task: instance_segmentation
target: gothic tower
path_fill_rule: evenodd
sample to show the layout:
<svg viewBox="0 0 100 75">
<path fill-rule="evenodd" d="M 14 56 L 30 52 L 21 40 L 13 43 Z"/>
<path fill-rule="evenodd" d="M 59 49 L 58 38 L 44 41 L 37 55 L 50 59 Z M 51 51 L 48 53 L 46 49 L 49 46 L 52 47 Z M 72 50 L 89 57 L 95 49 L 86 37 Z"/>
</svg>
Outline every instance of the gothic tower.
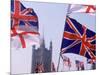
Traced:
<svg viewBox="0 0 100 75">
<path fill-rule="evenodd" d="M 45 46 L 45 41 L 43 38 L 41 41 L 40 47 L 37 49 L 36 50 L 34 45 L 32 51 L 32 67 L 31 72 L 33 73 L 46 72 L 51 72 L 51 68 L 52 58 L 52 42 L 50 42 L 50 46 L 48 50 Z M 38 71 L 39 70 L 41 71 Z"/>
</svg>

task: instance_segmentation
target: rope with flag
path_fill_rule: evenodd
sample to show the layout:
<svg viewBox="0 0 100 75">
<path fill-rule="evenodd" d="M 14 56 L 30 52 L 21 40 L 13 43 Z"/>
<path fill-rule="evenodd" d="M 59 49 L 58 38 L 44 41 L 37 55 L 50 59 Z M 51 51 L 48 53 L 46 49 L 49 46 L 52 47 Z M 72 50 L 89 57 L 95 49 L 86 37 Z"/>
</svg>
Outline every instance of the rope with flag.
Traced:
<svg viewBox="0 0 100 75">
<path fill-rule="evenodd" d="M 24 37 L 30 37 L 32 38 L 30 39 L 35 38 L 34 36 L 36 35 L 36 39 L 39 35 L 38 28 L 38 18 L 36 14 L 32 8 L 28 8 L 24 7 L 24 6 L 20 1 L 16 0 L 11 0 L 11 39 L 13 39 L 16 40 L 14 39 L 19 37 L 20 41 L 17 42 L 21 42 L 22 48 L 26 48 L 26 43 L 28 42 L 24 41 L 27 39 Z M 30 40 L 32 42 L 36 42 L 34 40 Z M 12 40 L 10 41 L 14 42 Z"/>
</svg>

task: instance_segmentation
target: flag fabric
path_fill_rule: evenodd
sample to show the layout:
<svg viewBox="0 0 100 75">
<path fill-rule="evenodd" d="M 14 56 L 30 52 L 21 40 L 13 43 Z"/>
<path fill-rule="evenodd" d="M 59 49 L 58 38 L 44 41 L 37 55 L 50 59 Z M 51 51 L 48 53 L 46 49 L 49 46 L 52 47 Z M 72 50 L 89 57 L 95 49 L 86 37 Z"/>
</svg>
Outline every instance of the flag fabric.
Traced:
<svg viewBox="0 0 100 75">
<path fill-rule="evenodd" d="M 38 18 L 36 14 L 32 8 L 26 8 L 20 1 L 16 0 L 11 0 L 11 37 L 12 47 L 17 47 L 15 46 L 20 45 L 23 47 L 21 48 L 26 48 L 26 45 L 28 41 L 29 43 L 27 44 L 31 44 L 31 45 L 40 41 L 38 40 L 40 39 L 36 40 L 39 36 L 38 29 L 39 28 L 38 25 Z"/>
<path fill-rule="evenodd" d="M 77 70 L 80 70 L 80 61 L 77 60 L 75 61 Z"/>
<path fill-rule="evenodd" d="M 95 32 L 94 32 L 91 30 L 87 28 L 86 27 L 86 26 L 81 24 L 77 21 L 75 19 L 71 18 L 68 16 L 67 16 L 64 30 L 62 42 L 61 51 L 62 54 L 67 53 L 72 53 L 80 55 L 85 57 L 89 59 L 94 59 L 95 61 L 96 58 L 95 53 L 96 53 L 95 49 L 96 50 L 95 46 L 96 46 L 95 42 L 96 44 L 96 36 Z"/>
<path fill-rule="evenodd" d="M 84 62 L 82 62 L 78 60 L 75 61 L 77 69 L 78 70 L 84 70 Z"/>
<path fill-rule="evenodd" d="M 81 14 L 85 13 L 91 15 L 91 16 L 95 16 L 96 10 L 96 6 L 94 5 L 77 5 L 73 4 L 75 5 L 70 5 L 70 8 L 68 12 L 70 14 L 77 13 L 81 13 Z"/>
<path fill-rule="evenodd" d="M 65 56 L 63 56 L 63 62 L 65 66 L 71 67 L 71 63 L 70 58 L 69 58 Z"/>
<path fill-rule="evenodd" d="M 76 12 L 85 13 L 90 13 L 94 14 L 96 11 L 96 6 L 94 5 L 71 5 L 70 8 L 69 13 L 76 13 L 74 12 L 78 13 Z"/>
<path fill-rule="evenodd" d="M 96 63 L 96 60 L 91 59 L 87 59 L 87 63 L 90 64 Z"/>
</svg>

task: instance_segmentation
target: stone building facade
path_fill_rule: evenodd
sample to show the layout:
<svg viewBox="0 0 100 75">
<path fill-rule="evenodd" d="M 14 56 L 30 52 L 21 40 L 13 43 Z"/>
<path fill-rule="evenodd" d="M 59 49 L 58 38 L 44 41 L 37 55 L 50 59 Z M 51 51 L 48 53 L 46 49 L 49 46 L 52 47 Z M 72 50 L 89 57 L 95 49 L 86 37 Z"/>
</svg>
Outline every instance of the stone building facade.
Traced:
<svg viewBox="0 0 100 75">
<path fill-rule="evenodd" d="M 50 42 L 50 46 L 48 50 L 45 46 L 45 43 L 44 38 L 41 42 L 40 47 L 37 49 L 36 50 L 34 45 L 32 51 L 32 67 L 31 72 L 34 73 L 48 72 L 51 72 L 52 56 L 52 42 Z"/>
</svg>

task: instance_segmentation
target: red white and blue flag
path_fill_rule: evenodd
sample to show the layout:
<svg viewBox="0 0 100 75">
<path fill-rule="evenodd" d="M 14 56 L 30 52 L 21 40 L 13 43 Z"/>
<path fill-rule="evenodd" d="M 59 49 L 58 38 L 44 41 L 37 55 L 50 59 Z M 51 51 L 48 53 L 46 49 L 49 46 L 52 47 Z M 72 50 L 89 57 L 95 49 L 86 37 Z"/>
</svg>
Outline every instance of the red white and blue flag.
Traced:
<svg viewBox="0 0 100 75">
<path fill-rule="evenodd" d="M 76 13 L 74 12 L 79 13 L 77 12 L 84 13 L 90 13 L 94 14 L 96 11 L 96 6 L 94 5 L 74 5 L 76 4 L 70 6 L 69 14 L 70 13 Z"/>
<path fill-rule="evenodd" d="M 63 58 L 63 62 L 65 66 L 71 67 L 71 63 L 70 58 L 69 58 L 65 56 L 61 57 Z"/>
<path fill-rule="evenodd" d="M 67 53 L 72 53 L 80 55 L 85 57 L 89 59 L 94 59 L 95 61 L 96 57 L 95 55 L 96 51 L 96 33 L 89 29 L 85 27 L 86 26 L 79 23 L 79 22 L 74 19 L 69 17 L 70 16 L 67 16 L 64 30 L 62 42 L 61 51 L 62 54 Z"/>
<path fill-rule="evenodd" d="M 78 60 L 75 61 L 77 70 L 84 70 L 84 62 L 82 62 Z"/>
<path fill-rule="evenodd" d="M 12 46 L 17 47 L 15 46 L 19 45 L 23 48 L 26 48 L 27 44 L 31 44 L 31 45 L 35 43 L 39 42 L 38 35 L 39 37 L 38 28 L 39 28 L 38 25 L 38 18 L 36 14 L 32 8 L 26 8 L 20 1 L 16 0 L 11 0 L 11 40 Z M 30 43 L 27 43 L 28 42 Z"/>
</svg>

